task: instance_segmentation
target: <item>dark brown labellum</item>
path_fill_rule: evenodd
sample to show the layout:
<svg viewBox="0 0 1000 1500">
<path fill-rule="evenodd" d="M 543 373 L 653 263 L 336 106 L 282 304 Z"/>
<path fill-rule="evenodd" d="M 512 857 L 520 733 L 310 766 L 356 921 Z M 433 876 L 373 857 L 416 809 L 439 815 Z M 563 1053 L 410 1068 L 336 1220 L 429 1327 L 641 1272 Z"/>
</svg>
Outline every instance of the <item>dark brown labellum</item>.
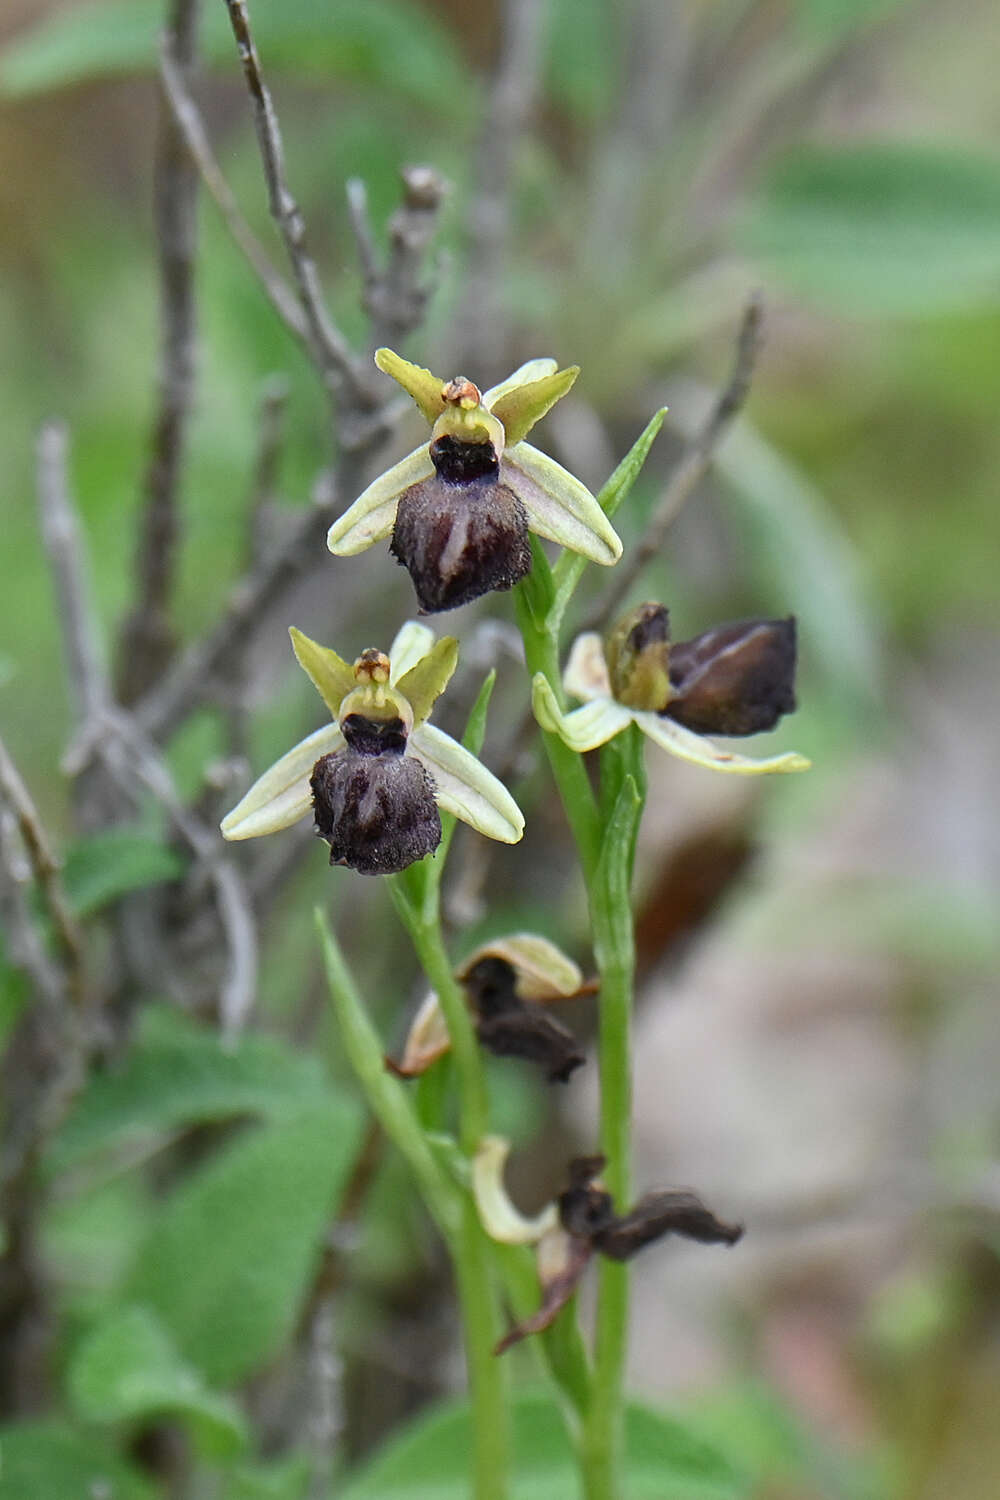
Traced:
<svg viewBox="0 0 1000 1500">
<path fill-rule="evenodd" d="M 323 756 L 313 767 L 311 782 L 316 831 L 330 845 L 330 864 L 342 864 L 368 875 L 396 873 L 435 850 L 441 839 L 441 823 L 430 777 L 420 761 L 394 750 L 381 754 L 347 749 Z"/>
<path fill-rule="evenodd" d="M 743 1236 L 743 1226 L 724 1223 L 715 1217 L 694 1193 L 677 1190 L 662 1190 L 648 1193 L 639 1200 L 630 1212 L 599 1228 L 592 1236 L 593 1245 L 602 1254 L 616 1260 L 626 1260 L 650 1243 L 669 1234 L 675 1234 L 707 1244 L 718 1243 L 733 1245 Z"/>
<path fill-rule="evenodd" d="M 577 1158 L 570 1166 L 570 1187 L 559 1196 L 558 1202 L 560 1222 L 568 1233 L 591 1240 L 602 1230 L 615 1222 L 614 1205 L 610 1194 L 590 1181 L 604 1166 L 604 1157 Z"/>
<path fill-rule="evenodd" d="M 340 727 L 349 748 L 362 755 L 401 754 L 405 751 L 407 735 L 403 721 L 397 717 L 381 721 L 372 719 L 358 714 L 349 714 L 341 722 Z"/>
<path fill-rule="evenodd" d="M 499 465 L 490 443 L 467 444 L 444 436 L 431 445 L 431 456 L 437 471 L 434 476 L 408 488 L 399 499 L 390 552 L 411 574 L 422 613 L 433 613 L 456 608 L 492 590 L 508 590 L 530 571 L 531 561 L 526 511 L 517 495 L 499 479 Z"/>
<path fill-rule="evenodd" d="M 567 1082 L 572 1072 L 586 1060 L 572 1033 L 535 1004 L 525 1004 L 516 993 L 517 973 L 508 961 L 498 956 L 485 956 L 464 976 L 463 983 L 476 1016 L 476 1029 L 480 1044 L 497 1056 L 519 1058 L 538 1063 L 545 1068 L 549 1081 Z"/>
<path fill-rule="evenodd" d="M 675 643 L 670 650 L 669 669 L 673 695 L 663 713 L 696 733 L 735 736 L 749 735 L 772 729 L 783 715 L 795 710 L 796 628 L 794 616 L 784 620 L 752 620 L 716 627 L 686 642 Z"/>
</svg>

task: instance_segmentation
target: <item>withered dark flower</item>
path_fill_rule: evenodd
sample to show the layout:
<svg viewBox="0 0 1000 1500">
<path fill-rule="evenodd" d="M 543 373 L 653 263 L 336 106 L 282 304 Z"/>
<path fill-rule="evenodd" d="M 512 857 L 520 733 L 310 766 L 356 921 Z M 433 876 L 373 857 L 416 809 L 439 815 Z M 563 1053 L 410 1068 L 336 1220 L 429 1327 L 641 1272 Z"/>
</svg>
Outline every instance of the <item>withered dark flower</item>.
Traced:
<svg viewBox="0 0 1000 1500">
<path fill-rule="evenodd" d="M 464 989 L 480 1043 L 495 1055 L 530 1060 L 543 1066 L 550 1081 L 565 1081 L 585 1059 L 573 1034 L 547 1013 L 546 1004 L 592 991 L 576 965 L 544 937 L 520 932 L 488 943 L 473 952 L 455 974 Z M 437 996 L 432 994 L 423 1002 L 410 1028 L 401 1062 L 387 1061 L 387 1065 L 401 1077 L 418 1076 L 450 1048 L 450 1038 Z"/>
<path fill-rule="evenodd" d="M 508 1143 L 492 1137 L 485 1140 L 473 1166 L 473 1187 L 481 1218 L 489 1235 L 505 1243 L 536 1243 L 542 1300 L 536 1313 L 510 1330 L 494 1351 L 499 1354 L 531 1334 L 548 1328 L 573 1294 L 593 1253 L 624 1262 L 652 1242 L 673 1233 L 706 1244 L 734 1245 L 742 1236 L 744 1227 L 720 1221 L 695 1194 L 686 1190 L 654 1190 L 643 1195 L 628 1213 L 616 1215 L 612 1198 L 596 1179 L 606 1162 L 602 1156 L 580 1157 L 568 1164 L 569 1184 L 554 1204 L 533 1220 L 524 1220 L 508 1199 L 501 1179 L 509 1148 Z"/>
<path fill-rule="evenodd" d="M 329 843 L 331 861 L 371 875 L 398 872 L 436 849 L 441 839 L 440 806 L 496 840 L 517 842 L 523 831 L 523 816 L 502 784 L 463 747 L 425 721 L 452 674 L 457 660 L 457 642 L 446 637 L 436 642 L 427 627 L 410 622 L 399 631 L 389 656 L 370 648 L 351 664 L 296 630 L 290 631 L 296 656 L 335 719 L 303 740 L 266 771 L 220 825 L 229 840 L 248 839 L 285 828 L 313 809 L 317 833 Z"/>
<path fill-rule="evenodd" d="M 487 1050 L 501 1057 L 517 1058 L 540 1063 L 549 1081 L 567 1082 L 575 1069 L 584 1063 L 585 1058 L 572 1033 L 536 1004 L 527 1004 L 516 994 L 517 972 L 509 960 L 496 956 L 485 956 L 464 973 L 463 983 L 475 1016 L 478 1040 Z"/>
<path fill-rule="evenodd" d="M 584 633 L 574 642 L 563 678 L 565 691 L 583 702 L 582 707 L 563 714 L 549 681 L 539 672 L 533 681 L 533 709 L 540 725 L 579 752 L 594 749 L 634 723 L 659 746 L 678 757 L 710 769 L 743 774 L 808 770 L 809 760 L 793 752 L 759 759 L 719 747 L 703 735 L 745 736 L 774 728 L 781 716 L 795 708 L 796 629 L 794 619 L 745 621 L 718 627 L 689 641 L 671 644 L 667 609 L 651 602 L 632 611 L 614 627 L 605 645 L 596 633 Z"/>
<path fill-rule="evenodd" d="M 621 543 L 593 495 L 566 470 L 523 440 L 532 427 L 572 386 L 578 369 L 559 370 L 551 359 L 530 360 L 505 381 L 484 393 L 464 376 L 446 382 L 384 348 L 375 355 L 377 365 L 404 386 L 432 427 L 431 439 L 373 482 L 329 530 L 328 546 L 336 555 L 353 555 L 391 533 L 391 554 L 409 570 L 423 613 L 453 609 L 490 591 L 509 589 L 530 571 L 529 529 L 607 566 L 621 555 Z"/>
</svg>

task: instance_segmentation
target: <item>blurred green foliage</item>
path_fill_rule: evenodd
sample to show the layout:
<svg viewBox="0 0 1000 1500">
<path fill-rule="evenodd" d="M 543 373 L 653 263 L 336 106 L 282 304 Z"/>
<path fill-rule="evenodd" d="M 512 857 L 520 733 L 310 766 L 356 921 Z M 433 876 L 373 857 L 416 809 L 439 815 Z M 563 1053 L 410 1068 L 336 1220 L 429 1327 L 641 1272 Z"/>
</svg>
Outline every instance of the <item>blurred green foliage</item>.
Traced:
<svg viewBox="0 0 1000 1500">
<path fill-rule="evenodd" d="M 694 79 L 667 110 L 668 85 L 628 136 L 632 72 L 622 11 L 600 0 L 553 0 L 547 13 L 541 122 L 515 162 L 512 247 L 502 275 L 509 341 L 521 356 L 550 352 L 583 363 L 580 391 L 610 447 L 622 452 L 679 376 L 719 384 L 746 291 L 763 283 L 774 321 L 747 420 L 720 451 L 706 539 L 680 540 L 648 579 L 701 629 L 693 610 L 798 611 L 805 644 L 804 735 L 849 754 L 894 734 L 893 685 L 947 629 L 963 635 L 997 630 L 1000 280 L 1000 167 L 994 149 L 993 77 L 975 72 L 1000 39 L 998 21 L 980 15 L 972 30 L 894 0 L 704 7 L 685 23 Z M 92 1077 L 48 1153 L 47 1251 L 59 1277 L 64 1410 L 50 1421 L 10 1426 L 0 1438 L 3 1500 L 151 1499 L 160 1492 L 128 1457 L 132 1437 L 152 1420 L 179 1420 L 203 1461 L 198 1480 L 212 1500 L 303 1500 L 310 1474 L 301 1454 L 265 1465 L 235 1393 L 288 1350 L 361 1135 L 360 1109 L 331 1064 L 289 1042 L 315 967 L 308 914 L 315 889 L 344 901 L 345 884 L 316 864 L 291 879 L 267 937 L 262 1030 L 227 1050 L 214 1031 L 154 998 L 140 1016 L 129 1053 Z M 0 194 L 0 430 L 6 486 L 0 717 L 51 823 L 72 827 L 57 767 L 69 728 L 51 591 L 39 548 L 32 494 L 32 432 L 53 410 L 67 418 L 101 615 L 109 631 L 129 601 L 132 539 L 154 398 L 156 291 L 148 204 L 159 0 L 107 0 L 55 9 L 8 39 L 0 55 L 0 141 L 11 170 Z M 262 56 L 279 96 L 289 161 L 341 325 L 360 338 L 359 279 L 341 205 L 345 179 L 364 178 L 377 224 L 394 205 L 400 164 L 427 159 L 454 183 L 442 238 L 447 264 L 416 359 L 451 347 L 460 302 L 475 143 L 484 111 L 482 39 L 455 23 L 456 7 L 403 0 L 258 0 L 252 9 Z M 176 613 L 190 635 L 210 623 L 243 564 L 260 383 L 278 369 L 291 383 L 277 509 L 301 505 L 332 444 L 317 383 L 206 204 L 201 216 L 199 393 L 184 491 L 186 536 Z M 842 1465 L 820 1450 L 781 1397 L 734 1388 L 703 1414 L 704 1444 L 640 1406 L 630 1412 L 630 1500 L 784 1493 L 848 1497 L 891 1492 L 878 1462 Z M 887 889 L 849 883 L 831 909 L 779 916 L 796 934 L 843 932 L 921 963 L 987 971 L 997 957 L 990 896 L 912 880 Z M 155 823 L 69 842 L 64 879 L 77 915 L 91 919 L 124 895 L 176 878 L 184 862 Z M 468 1419 L 459 1405 L 419 1423 L 336 1494 L 438 1499 L 463 1492 Z M 227 175 L 257 230 L 270 233 L 257 159 L 223 6 L 213 2 L 204 15 L 205 97 Z M 396 1160 L 377 1172 L 357 1280 L 397 1289 L 428 1252 L 426 1230 Z M 556 1412 L 531 1395 L 518 1404 L 519 1500 L 560 1494 L 569 1461 Z M 252 757 L 265 765 L 315 707 L 289 672 L 255 716 Z M 406 983 L 373 916 L 358 918 L 380 1021 L 396 1025 Z M 933 1278 L 874 1318 L 886 1346 L 933 1333 L 943 1296 Z M 503 1128 L 528 1136 L 542 1107 L 538 1093 L 502 1067 L 495 1070 Z M 220 732 L 205 714 L 171 750 L 181 786 L 193 794 Z M 658 494 L 665 456 L 622 513 L 622 531 L 634 538 Z M 859 94 L 860 110 L 818 89 L 810 111 L 808 80 L 837 64 Z M 0 960 L 0 1039 L 25 1003 L 21 978 Z M 488 928 L 537 915 L 530 892 L 483 920 Z M 895 89 L 940 62 L 916 104 Z M 937 138 L 961 93 L 961 123 Z M 370 625 L 361 600 L 357 644 Z"/>
</svg>

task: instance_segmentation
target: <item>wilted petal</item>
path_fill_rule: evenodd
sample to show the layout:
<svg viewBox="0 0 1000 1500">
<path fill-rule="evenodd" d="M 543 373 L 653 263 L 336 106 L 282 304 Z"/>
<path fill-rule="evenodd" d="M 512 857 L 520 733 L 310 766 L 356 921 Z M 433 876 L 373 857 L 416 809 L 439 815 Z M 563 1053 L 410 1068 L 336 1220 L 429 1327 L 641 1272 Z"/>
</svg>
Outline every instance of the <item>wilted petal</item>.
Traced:
<svg viewBox="0 0 1000 1500">
<path fill-rule="evenodd" d="M 447 685 L 457 665 L 459 651 L 458 642 L 454 637 L 442 637 L 423 658 L 401 676 L 395 679 L 399 691 L 406 699 L 413 711 L 413 724 L 416 728 L 428 717 L 435 702 Z"/>
<path fill-rule="evenodd" d="M 496 1056 L 537 1063 L 542 1067 L 549 1082 L 568 1082 L 573 1072 L 585 1062 L 585 1056 L 573 1034 L 538 1005 L 517 1001 L 512 1007 L 495 1014 L 479 1017 L 476 1024 L 477 1037 L 481 1045 Z"/>
<path fill-rule="evenodd" d="M 534 1245 L 557 1224 L 557 1210 L 555 1204 L 549 1204 L 539 1215 L 530 1219 L 521 1214 L 509 1198 L 503 1180 L 503 1175 L 510 1148 L 510 1141 L 496 1136 L 486 1136 L 480 1143 L 472 1163 L 472 1189 L 481 1222 L 487 1234 L 496 1241 L 507 1244 Z"/>
<path fill-rule="evenodd" d="M 693 1192 L 679 1190 L 659 1190 L 645 1194 L 628 1213 L 613 1220 L 611 1224 L 593 1234 L 592 1243 L 604 1256 L 621 1261 L 627 1260 L 648 1244 L 669 1234 L 675 1234 L 707 1244 L 721 1243 L 731 1246 L 740 1240 L 744 1231 L 742 1225 L 728 1224 L 718 1219 Z"/>
<path fill-rule="evenodd" d="M 509 963 L 516 973 L 516 993 L 521 1000 L 536 1002 L 567 997 L 578 993 L 583 983 L 583 975 L 578 965 L 569 958 L 554 944 L 538 934 L 516 933 L 484 944 L 469 955 L 457 972 L 457 979 L 464 980 L 483 958 L 497 958 Z"/>
<path fill-rule="evenodd" d="M 330 551 L 341 556 L 356 554 L 393 532 L 399 496 L 411 486 L 432 476 L 435 471 L 429 452 L 429 446 L 425 443 L 376 479 L 329 529 L 326 543 Z"/>
<path fill-rule="evenodd" d="M 473 755 L 449 736 L 428 723 L 424 724 L 410 736 L 408 752 L 417 756 L 428 769 L 435 784 L 435 795 L 439 805 L 488 837 L 507 843 L 517 843 L 523 835 L 524 816 L 508 791 Z"/>
<path fill-rule="evenodd" d="M 430 993 L 420 1006 L 408 1032 L 401 1060 L 397 1063 L 387 1059 L 387 1065 L 397 1076 L 412 1077 L 421 1075 L 439 1058 L 450 1050 L 450 1037 L 437 994 Z"/>
<path fill-rule="evenodd" d="M 503 381 L 483 393 L 482 404 L 488 409 L 492 409 L 495 402 L 520 386 L 536 381 L 553 374 L 557 371 L 557 362 L 550 358 L 536 358 L 523 364 Z"/>
<path fill-rule="evenodd" d="M 572 646 L 563 676 L 563 687 L 568 694 L 585 702 L 598 698 L 611 698 L 610 679 L 601 636 L 595 632 L 585 632 L 577 637 Z"/>
<path fill-rule="evenodd" d="M 397 685 L 402 677 L 414 667 L 432 649 L 435 639 L 434 632 L 427 626 L 412 620 L 404 623 L 397 633 L 389 649 L 390 669 L 390 681 L 392 685 Z"/>
<path fill-rule="evenodd" d="M 537 1312 L 517 1325 L 496 1345 L 494 1352 L 497 1356 L 530 1335 L 543 1331 L 549 1327 L 574 1293 L 592 1254 L 590 1242 L 567 1233 L 559 1226 L 548 1232 L 539 1243 L 537 1255 L 538 1271 L 542 1292 L 542 1302 Z"/>
<path fill-rule="evenodd" d="M 344 740 L 337 724 L 327 724 L 292 748 L 264 773 L 222 821 L 221 830 L 227 840 L 240 840 L 268 834 L 290 826 L 311 810 L 312 797 L 309 781 L 314 765 L 323 756 L 343 748 Z"/>
<path fill-rule="evenodd" d="M 531 429 L 571 388 L 579 373 L 579 366 L 574 366 L 519 385 L 494 398 L 489 408 L 503 425 L 508 448 L 521 441 Z"/>
<path fill-rule="evenodd" d="M 532 701 L 533 711 L 540 726 L 549 733 L 557 733 L 569 747 L 579 752 L 591 750 L 603 744 L 625 729 L 635 716 L 632 712 L 610 699 L 596 699 L 567 714 L 560 710 L 552 688 L 543 674 L 538 673 L 533 680 Z"/>
<path fill-rule="evenodd" d="M 345 698 L 356 686 L 353 667 L 344 660 L 333 650 L 322 646 L 294 627 L 289 627 L 289 633 L 296 658 L 316 688 L 334 719 L 338 719 L 341 705 Z"/>
<path fill-rule="evenodd" d="M 596 499 L 582 483 L 556 462 L 526 442 L 505 450 L 500 469 L 501 479 L 514 490 L 527 511 L 532 530 L 602 565 L 612 565 L 622 554 L 622 544 Z"/>
<path fill-rule="evenodd" d="M 800 754 L 793 752 L 757 759 L 736 753 L 718 746 L 711 741 L 658 714 L 648 712 L 635 712 L 632 716 L 643 732 L 665 750 L 681 759 L 713 770 L 737 774 L 758 774 L 795 772 L 810 769 L 811 762 Z"/>
<path fill-rule="evenodd" d="M 390 349 L 383 347 L 376 351 L 374 358 L 377 367 L 392 377 L 410 395 L 429 423 L 433 424 L 446 405 L 443 392 L 447 383 L 425 368 L 409 362 Z"/>
</svg>

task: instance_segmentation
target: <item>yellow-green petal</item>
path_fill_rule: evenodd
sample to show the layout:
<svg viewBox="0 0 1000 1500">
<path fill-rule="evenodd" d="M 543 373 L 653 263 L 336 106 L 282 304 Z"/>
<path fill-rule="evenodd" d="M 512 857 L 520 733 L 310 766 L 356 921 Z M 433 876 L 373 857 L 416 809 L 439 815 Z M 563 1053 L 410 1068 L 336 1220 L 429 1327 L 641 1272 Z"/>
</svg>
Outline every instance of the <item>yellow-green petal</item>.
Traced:
<svg viewBox="0 0 1000 1500">
<path fill-rule="evenodd" d="M 220 826 L 224 838 L 233 841 L 257 837 L 281 830 L 295 823 L 311 809 L 312 801 L 309 779 L 314 765 L 321 757 L 345 747 L 343 737 L 336 724 L 327 724 L 297 744 L 264 773 L 223 820 Z"/>
<path fill-rule="evenodd" d="M 407 749 L 425 765 L 434 782 L 435 798 L 441 808 L 457 817 L 488 837 L 507 843 L 516 843 L 522 838 L 524 826 L 523 814 L 503 784 L 464 747 L 434 726 L 425 723 L 411 735 Z"/>
<path fill-rule="evenodd" d="M 536 381 L 553 374 L 557 371 L 557 362 L 551 358 L 543 357 L 527 361 L 504 380 L 482 394 L 482 404 L 491 410 L 495 402 L 520 386 Z"/>
<path fill-rule="evenodd" d="M 434 472 L 428 445 L 424 444 L 374 480 L 350 507 L 329 529 L 327 539 L 328 549 L 337 556 L 355 555 L 391 533 L 395 520 L 398 501 L 401 494 L 412 485 L 431 477 Z"/>
<path fill-rule="evenodd" d="M 428 653 L 400 678 L 394 679 L 398 691 L 408 700 L 413 712 L 413 723 L 416 728 L 427 719 L 436 700 L 445 689 L 457 665 L 459 651 L 458 640 L 452 637 L 441 637 Z"/>
<path fill-rule="evenodd" d="M 806 757 L 792 751 L 764 758 L 755 758 L 739 754 L 724 748 L 667 718 L 651 712 L 634 712 L 632 716 L 642 731 L 660 747 L 681 759 L 708 769 L 733 774 L 755 774 L 786 773 L 808 770 L 812 764 Z"/>
<path fill-rule="evenodd" d="M 374 357 L 377 367 L 393 378 L 409 394 L 429 423 L 433 424 L 446 405 L 442 392 L 447 382 L 435 376 L 427 369 L 407 361 L 390 349 L 384 347 L 377 350 Z"/>
<path fill-rule="evenodd" d="M 614 564 L 622 554 L 622 543 L 595 498 L 586 487 L 559 464 L 526 442 L 506 450 L 501 465 L 500 478 L 512 488 L 521 500 L 528 514 L 529 525 L 533 531 L 603 565 Z"/>
<path fill-rule="evenodd" d="M 581 753 L 596 748 L 605 743 L 627 727 L 633 716 L 629 710 L 609 699 L 596 699 L 567 714 L 562 713 L 550 684 L 542 673 L 537 673 L 533 681 L 532 705 L 536 720 L 545 731 L 558 734 L 569 747 Z"/>
<path fill-rule="evenodd" d="M 356 686 L 353 667 L 330 648 L 321 646 L 295 627 L 289 627 L 289 634 L 297 660 L 316 688 L 334 719 L 338 719 L 341 702 Z"/>
<path fill-rule="evenodd" d="M 504 426 L 508 448 L 520 442 L 537 422 L 570 390 L 580 370 L 577 365 L 512 388 L 494 399 L 489 408 Z"/>
</svg>

